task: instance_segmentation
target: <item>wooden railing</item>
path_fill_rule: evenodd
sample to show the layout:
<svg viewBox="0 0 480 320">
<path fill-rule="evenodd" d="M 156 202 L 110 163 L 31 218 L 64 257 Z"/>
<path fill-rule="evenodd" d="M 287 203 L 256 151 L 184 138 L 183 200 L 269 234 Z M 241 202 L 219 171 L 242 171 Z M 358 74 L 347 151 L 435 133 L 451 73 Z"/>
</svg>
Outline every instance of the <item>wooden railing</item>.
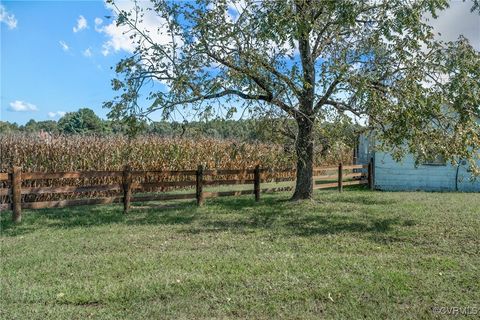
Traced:
<svg viewBox="0 0 480 320">
<path fill-rule="evenodd" d="M 197 205 L 202 205 L 207 198 L 253 194 L 257 202 L 260 198 L 260 194 L 273 192 L 293 190 L 293 186 L 284 186 L 265 188 L 261 188 L 262 183 L 294 181 L 295 169 L 273 170 L 257 167 L 253 169 L 225 169 L 205 170 L 201 165 L 195 170 L 159 171 L 144 170 L 136 171 L 127 166 L 121 171 L 85 171 L 45 173 L 41 172 L 22 172 L 20 167 L 13 167 L 10 173 L 0 173 L 0 197 L 2 201 L 0 205 L 0 210 L 13 210 L 12 218 L 14 222 L 21 222 L 22 209 L 58 208 L 70 206 L 117 203 L 123 203 L 124 212 L 129 211 L 131 202 L 138 202 L 183 199 L 196 199 Z M 337 188 L 341 192 L 344 186 L 357 185 L 368 185 L 373 189 L 373 178 L 372 163 L 368 165 L 352 165 L 314 168 L 314 189 Z M 120 180 L 116 183 L 85 185 L 36 186 L 35 181 L 57 181 L 62 179 L 62 183 L 68 183 L 68 179 L 91 179 L 94 178 L 110 178 Z M 48 201 L 25 201 L 25 195 L 57 195 L 95 193 L 104 194 L 110 192 L 113 196 L 94 196 L 89 198 L 52 200 Z M 254 189 L 210 192 L 204 191 L 204 186 L 220 186 L 223 185 L 252 185 Z M 195 193 L 157 193 L 170 188 L 195 188 Z M 146 177 L 152 177 L 161 178 L 153 182 L 146 182 Z M 173 177 L 178 180 L 172 181 L 165 181 Z"/>
</svg>

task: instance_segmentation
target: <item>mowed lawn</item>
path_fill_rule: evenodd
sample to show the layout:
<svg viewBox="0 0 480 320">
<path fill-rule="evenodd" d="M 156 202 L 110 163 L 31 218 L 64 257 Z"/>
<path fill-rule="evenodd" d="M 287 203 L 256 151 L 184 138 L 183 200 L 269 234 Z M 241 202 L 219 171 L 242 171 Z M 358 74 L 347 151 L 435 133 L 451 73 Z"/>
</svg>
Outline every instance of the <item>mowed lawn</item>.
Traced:
<svg viewBox="0 0 480 320">
<path fill-rule="evenodd" d="M 461 307 L 480 308 L 480 195 L 456 193 L 393 193 L 348 190 L 341 194 L 335 191 L 316 191 L 314 201 L 288 202 L 289 192 L 265 196 L 256 204 L 252 196 L 232 197 L 207 201 L 204 207 L 198 208 L 191 202 L 178 204 L 174 207 L 136 209 L 123 216 L 120 206 L 90 206 L 49 210 L 24 211 L 24 223 L 15 227 L 10 222 L 10 212 L 2 212 L 0 319 L 178 319 L 245 318 L 268 319 L 280 318 L 301 319 L 402 319 L 452 317 L 432 312 L 432 307 Z"/>
</svg>

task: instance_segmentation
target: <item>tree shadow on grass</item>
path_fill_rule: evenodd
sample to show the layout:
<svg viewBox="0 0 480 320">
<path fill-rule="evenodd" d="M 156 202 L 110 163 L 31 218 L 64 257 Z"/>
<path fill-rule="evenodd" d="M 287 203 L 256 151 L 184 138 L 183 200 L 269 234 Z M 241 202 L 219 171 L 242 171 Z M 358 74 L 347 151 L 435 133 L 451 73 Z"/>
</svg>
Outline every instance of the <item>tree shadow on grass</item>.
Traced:
<svg viewBox="0 0 480 320">
<path fill-rule="evenodd" d="M 341 194 L 333 191 L 336 196 L 332 197 L 332 191 L 327 191 L 323 190 L 315 193 L 315 200 L 305 200 L 308 202 L 319 204 L 335 204 L 348 203 L 371 206 L 372 205 L 392 205 L 396 204 L 400 201 L 396 199 L 380 198 L 371 196 L 371 191 L 367 190 L 361 193 L 357 192 L 349 194 L 348 191 Z M 227 200 L 220 198 L 211 199 L 207 200 L 207 204 L 217 204 L 231 211 L 241 211 L 247 208 L 258 206 L 256 202 L 252 200 L 253 196 L 245 196 L 241 197 L 234 197 Z M 265 205 L 269 205 L 273 206 L 284 205 L 285 203 L 295 205 L 300 202 L 290 201 L 291 193 L 278 193 L 273 196 L 270 194 L 261 194 L 261 203 Z M 349 186 L 349 188 L 358 187 L 356 186 Z"/>
<path fill-rule="evenodd" d="M 348 197 L 339 198 L 341 197 L 335 198 L 330 198 L 324 201 L 332 203 L 349 203 L 365 205 L 392 205 L 398 203 L 398 200 L 392 199 L 385 199 L 372 198 L 371 196 L 367 195 L 357 195 Z"/>
<path fill-rule="evenodd" d="M 41 228 L 57 228 L 62 227 L 71 228 L 79 226 L 93 226 L 106 224 L 119 223 L 123 221 L 123 217 L 113 210 L 112 207 L 121 207 L 117 206 L 77 206 L 77 207 L 30 210 L 23 210 L 22 215 L 22 221 L 19 225 L 12 222 L 9 214 L 2 214 L 1 221 L 1 234 L 4 236 L 16 236 L 32 232 Z"/>
<path fill-rule="evenodd" d="M 343 216 L 339 216 L 334 214 L 329 216 L 320 216 L 308 217 L 287 223 L 289 227 L 291 227 L 295 234 L 303 236 L 322 235 L 344 233 L 387 233 L 392 231 L 393 227 L 401 224 L 400 218 L 387 218 L 347 219 Z"/>
<path fill-rule="evenodd" d="M 280 206 L 290 203 L 289 197 L 276 197 L 266 196 L 268 197 L 263 196 L 259 202 L 254 201 L 253 196 L 239 196 L 241 197 L 223 198 L 208 199 L 205 206 L 217 206 L 222 210 L 215 213 L 220 214 L 229 214 L 233 212 L 241 211 L 249 211 L 249 209 L 257 209 L 260 207 L 271 207 L 280 208 Z"/>
<path fill-rule="evenodd" d="M 136 209 L 135 208 L 129 213 L 125 223 L 129 225 L 187 225 L 193 223 L 198 217 L 197 209 L 196 205 L 190 202 L 191 203 L 185 203 L 168 206 L 153 206 L 152 208 Z"/>
<path fill-rule="evenodd" d="M 211 219 L 203 222 L 198 226 L 193 226 L 183 232 L 196 234 L 204 232 L 222 232 L 226 231 L 240 233 L 247 233 L 259 230 L 275 230 L 280 233 L 301 236 L 311 236 L 326 235 L 346 233 L 361 233 L 372 234 L 389 233 L 397 226 L 403 227 L 405 224 L 399 217 L 387 218 L 376 218 L 365 216 L 357 216 L 346 218 L 344 214 L 332 213 L 324 215 L 301 216 L 301 215 L 286 217 L 283 213 L 279 213 L 274 211 L 269 211 L 251 215 L 239 217 L 235 219 L 225 220 Z"/>
<path fill-rule="evenodd" d="M 92 227 L 112 224 L 135 225 L 180 225 L 178 232 L 195 234 L 227 231 L 242 233 L 270 230 L 280 234 L 291 234 L 301 236 L 308 236 L 347 233 L 360 233 L 369 234 L 372 239 L 385 239 L 375 234 L 387 234 L 395 228 L 413 226 L 416 222 L 395 216 L 378 216 L 376 212 L 370 209 L 370 205 L 378 201 L 369 202 L 367 196 L 331 197 L 317 201 L 290 202 L 288 195 L 263 196 L 260 202 L 255 202 L 252 196 L 247 196 L 209 199 L 203 208 L 196 207 L 193 201 L 174 202 L 172 206 L 159 206 L 154 203 L 136 205 L 141 207 L 124 214 L 121 205 L 93 206 L 85 206 L 25 211 L 25 221 L 19 225 L 12 224 L 9 215 L 2 214 L 1 223 L 1 235 L 6 236 L 15 236 L 33 232 L 40 228 L 61 228 Z M 379 204 L 387 207 L 391 202 Z M 360 205 L 351 207 L 352 202 Z"/>
<path fill-rule="evenodd" d="M 123 207 L 119 205 L 78 206 L 74 207 L 32 210 L 24 210 L 22 223 L 18 224 L 13 223 L 9 214 L 2 213 L 0 224 L 1 236 L 16 236 L 33 232 L 41 228 L 63 228 L 67 229 L 79 227 L 92 227 L 113 224 L 140 225 L 153 224 L 163 225 L 184 224 L 192 223 L 195 218 L 195 213 L 196 207 L 191 203 L 184 203 L 175 203 L 175 205 L 161 208 L 154 206 L 152 208 L 144 207 L 139 209 L 133 208 L 126 214 L 123 213 Z"/>
<path fill-rule="evenodd" d="M 280 233 L 302 236 L 310 236 L 346 233 L 387 234 L 397 227 L 401 228 L 416 225 L 413 220 L 406 220 L 399 216 L 386 216 L 379 217 L 376 211 L 369 207 L 378 202 L 370 202 L 360 197 L 357 203 L 350 198 L 343 202 L 341 197 L 331 202 L 331 199 L 316 201 L 291 202 L 286 199 L 271 198 L 263 199 L 259 204 L 248 198 L 238 199 L 234 202 L 219 203 L 223 208 L 227 208 L 230 215 L 226 218 L 219 215 L 213 215 L 208 219 L 203 220 L 198 224 L 184 231 L 188 233 L 215 232 L 221 232 L 225 231 L 243 233 L 253 232 L 257 230 L 275 230 Z M 360 206 L 342 206 L 341 202 L 349 204 L 353 202 Z M 387 206 L 392 203 L 387 200 L 380 206 Z"/>
</svg>

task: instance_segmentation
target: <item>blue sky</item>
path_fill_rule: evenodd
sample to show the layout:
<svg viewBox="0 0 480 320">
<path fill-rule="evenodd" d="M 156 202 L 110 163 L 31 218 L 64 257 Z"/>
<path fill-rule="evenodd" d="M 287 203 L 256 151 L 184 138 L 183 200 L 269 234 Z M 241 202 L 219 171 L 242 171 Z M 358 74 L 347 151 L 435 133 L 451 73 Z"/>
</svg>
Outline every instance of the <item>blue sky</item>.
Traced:
<svg viewBox="0 0 480 320">
<path fill-rule="evenodd" d="M 32 118 L 38 121 L 50 119 L 58 120 L 64 112 L 75 111 L 82 107 L 91 108 L 104 119 L 108 111 L 101 107 L 103 102 L 112 99 L 116 93 L 111 90 L 110 81 L 116 75 L 110 68 L 132 51 L 133 47 L 128 38 L 122 34 L 122 30 L 115 27 L 114 21 L 104 16 L 112 16 L 112 11 L 101 1 L 67 1 L 0 1 L 0 120 L 23 124 Z M 438 19 L 431 22 L 444 40 L 455 40 L 460 33 L 467 37 L 478 51 L 480 48 L 480 16 L 469 12 L 472 3 L 452 0 L 450 9 L 443 12 Z M 154 16 L 146 20 L 146 27 L 157 28 L 158 22 Z M 124 6 L 131 6 L 132 2 L 124 2 Z"/>
<path fill-rule="evenodd" d="M 19 123 L 24 123 L 32 118 L 36 120 L 58 119 L 63 112 L 74 111 L 81 107 L 93 108 L 97 114 L 105 117 L 107 110 L 101 108 L 102 102 L 112 98 L 114 94 L 109 84 L 115 73 L 109 68 L 128 52 L 111 48 L 107 55 L 105 43 L 112 39 L 102 28 L 112 22 L 104 17 L 112 14 L 102 1 L 2 1 L 2 16 L 15 17 L 1 24 L 1 109 L 0 118 L 4 121 L 13 121 Z M 95 25 L 96 18 L 103 19 L 102 25 L 99 19 Z"/>
</svg>

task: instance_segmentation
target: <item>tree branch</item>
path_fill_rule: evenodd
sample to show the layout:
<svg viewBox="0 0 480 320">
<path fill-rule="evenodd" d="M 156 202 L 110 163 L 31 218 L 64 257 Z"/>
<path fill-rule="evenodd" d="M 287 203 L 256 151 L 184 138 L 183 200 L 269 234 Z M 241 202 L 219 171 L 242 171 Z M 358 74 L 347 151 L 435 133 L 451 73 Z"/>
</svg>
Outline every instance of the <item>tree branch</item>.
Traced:
<svg viewBox="0 0 480 320">
<path fill-rule="evenodd" d="M 330 97 L 336 88 L 336 87 L 341 81 L 342 76 L 340 74 L 330 85 L 325 93 L 322 97 L 316 104 L 314 108 L 314 111 L 315 113 L 319 111 L 319 110 L 323 105 L 327 103 L 327 101 Z"/>
</svg>

